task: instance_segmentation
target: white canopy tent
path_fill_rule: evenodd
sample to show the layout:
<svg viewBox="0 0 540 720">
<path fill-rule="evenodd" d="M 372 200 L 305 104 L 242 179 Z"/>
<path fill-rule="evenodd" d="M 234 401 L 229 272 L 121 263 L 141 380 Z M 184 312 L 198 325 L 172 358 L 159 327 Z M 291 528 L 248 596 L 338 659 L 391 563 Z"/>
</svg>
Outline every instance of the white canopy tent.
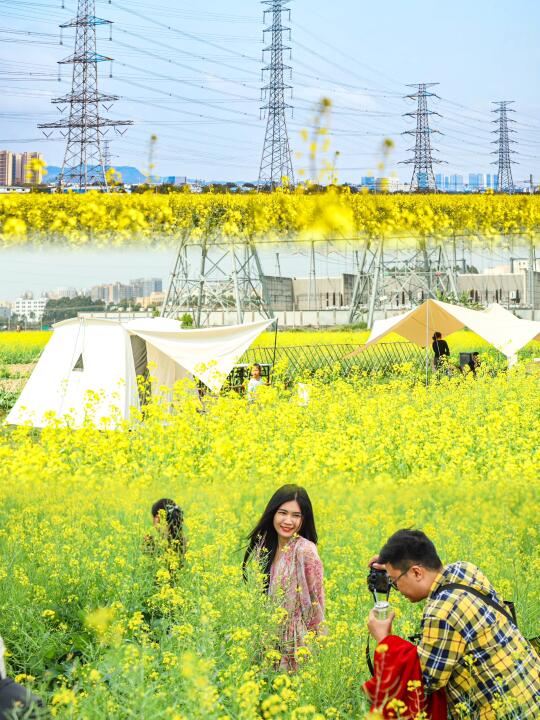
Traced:
<svg viewBox="0 0 540 720">
<path fill-rule="evenodd" d="M 150 374 L 156 378 L 151 392 L 159 392 L 160 386 L 171 388 L 177 379 L 195 377 L 216 393 L 220 390 L 234 365 L 259 335 L 274 321 L 267 320 L 241 325 L 204 329 L 181 330 L 177 321 L 161 318 L 135 320 L 124 324 L 114 320 L 75 318 L 55 324 L 52 336 L 15 405 L 5 419 L 8 424 L 30 424 L 36 427 L 45 427 L 53 418 L 69 422 L 71 427 L 81 427 L 89 413 L 96 425 L 107 420 L 110 427 L 129 417 L 131 408 L 139 408 L 140 404 L 136 374 L 142 374 L 150 362 Z"/>
<path fill-rule="evenodd" d="M 430 299 L 419 306 L 399 315 L 375 322 L 369 338 L 366 344 L 350 355 L 357 355 L 368 347 L 391 333 L 395 333 L 422 347 L 428 347 L 431 343 L 434 332 L 439 331 L 445 336 L 466 327 L 485 340 L 506 356 L 511 364 L 515 361 L 518 351 L 534 339 L 540 339 L 540 322 L 524 320 L 518 318 L 497 304 L 490 305 L 486 310 L 479 311 Z"/>
</svg>

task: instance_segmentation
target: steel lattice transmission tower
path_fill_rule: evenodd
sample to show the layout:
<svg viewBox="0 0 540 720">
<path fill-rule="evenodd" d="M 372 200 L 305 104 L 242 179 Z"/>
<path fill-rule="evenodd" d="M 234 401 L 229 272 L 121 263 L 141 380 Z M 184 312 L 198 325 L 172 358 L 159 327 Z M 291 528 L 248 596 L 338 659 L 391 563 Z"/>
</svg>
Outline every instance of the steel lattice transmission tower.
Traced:
<svg viewBox="0 0 540 720">
<path fill-rule="evenodd" d="M 235 322 L 242 324 L 248 312 L 267 318 L 274 317 L 268 283 L 273 279 L 265 277 L 256 245 L 248 241 L 236 243 L 219 238 L 198 241 L 187 236 L 180 244 L 161 311 L 161 316 L 178 318 L 185 314 L 190 314 L 196 327 Z"/>
<path fill-rule="evenodd" d="M 262 99 L 267 102 L 260 108 L 267 120 L 267 124 L 259 174 L 259 189 L 273 189 L 283 183 L 283 177 L 287 178 L 290 185 L 295 184 L 286 121 L 286 110 L 292 107 L 285 100 L 285 94 L 293 88 L 285 82 L 285 73 L 291 73 L 291 67 L 284 64 L 284 52 L 292 49 L 284 44 L 284 37 L 287 33 L 290 41 L 290 29 L 282 24 L 283 13 L 287 13 L 290 21 L 290 9 L 285 7 L 291 0 L 263 0 L 262 4 L 268 6 L 264 11 L 264 21 L 269 13 L 273 19 L 270 26 L 264 28 L 263 37 L 266 38 L 266 33 L 271 32 L 271 44 L 263 49 L 263 60 L 266 53 L 270 53 L 270 61 L 263 69 L 263 82 L 266 73 L 268 73 L 268 82 L 262 89 Z"/>
<path fill-rule="evenodd" d="M 511 165 L 516 162 L 511 157 L 514 151 L 511 150 L 510 144 L 517 142 L 509 138 L 509 133 L 516 132 L 507 126 L 509 122 L 516 122 L 507 116 L 507 112 L 516 112 L 507 106 L 515 101 L 498 101 L 493 103 L 498 106 L 491 111 L 499 114 L 493 122 L 498 124 L 498 128 L 492 132 L 498 133 L 498 139 L 491 142 L 497 144 L 499 148 L 491 153 L 498 155 L 498 159 L 491 164 L 498 165 L 498 171 L 497 192 L 503 192 L 510 193 L 514 192 L 514 187 L 512 175 Z"/>
<path fill-rule="evenodd" d="M 429 127 L 429 115 L 441 115 L 436 112 L 428 109 L 427 99 L 431 97 L 439 97 L 427 89 L 439 83 L 421 83 L 408 86 L 417 88 L 416 92 L 405 96 L 405 98 L 417 100 L 417 111 L 405 113 L 405 116 L 416 117 L 416 129 L 406 131 L 402 134 L 415 135 L 415 147 L 409 149 L 414 151 L 414 158 L 401 162 L 414 165 L 410 187 L 411 192 L 436 192 L 437 188 L 432 164 L 444 162 L 433 157 L 431 145 L 431 134 L 440 132 Z"/>
<path fill-rule="evenodd" d="M 59 65 L 73 65 L 71 92 L 64 96 L 51 100 L 62 112 L 68 111 L 67 116 L 59 121 L 38 125 L 43 129 L 58 129 L 67 140 L 66 150 L 58 182 L 60 186 L 69 183 L 83 189 L 90 185 L 96 185 L 108 190 L 102 145 L 103 138 L 110 128 L 114 128 L 120 133 L 124 132 L 118 128 L 131 125 L 132 121 L 108 119 L 101 114 L 101 108 L 110 109 L 112 103 L 118 99 L 116 95 L 103 94 L 98 91 L 98 63 L 113 60 L 96 52 L 96 27 L 104 25 L 111 27 L 113 22 L 95 16 L 95 0 L 78 0 L 77 17 L 61 25 L 60 29 L 75 28 L 75 47 L 72 55 L 59 61 Z"/>
</svg>

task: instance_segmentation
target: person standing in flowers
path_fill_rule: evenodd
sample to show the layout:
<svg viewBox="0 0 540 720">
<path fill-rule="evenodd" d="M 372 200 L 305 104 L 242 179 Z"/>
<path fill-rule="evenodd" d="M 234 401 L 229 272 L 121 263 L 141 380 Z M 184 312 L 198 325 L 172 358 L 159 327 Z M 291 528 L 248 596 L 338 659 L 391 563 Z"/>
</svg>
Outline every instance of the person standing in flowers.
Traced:
<svg viewBox="0 0 540 720">
<path fill-rule="evenodd" d="M 185 550 L 185 540 L 183 524 L 183 512 L 173 499 L 163 498 L 152 504 L 151 513 L 154 527 L 157 531 L 160 537 L 165 539 L 169 547 L 177 551 L 179 555 L 183 557 Z M 148 549 L 152 551 L 156 549 L 156 538 L 152 536 L 146 536 L 145 543 Z"/>
<path fill-rule="evenodd" d="M 311 501 L 305 488 L 295 485 L 285 485 L 276 491 L 268 503 L 261 518 L 249 535 L 249 544 L 243 560 L 244 576 L 248 561 L 254 556 L 260 562 L 265 578 L 266 593 L 288 613 L 281 629 L 280 645 L 281 659 L 280 668 L 286 670 L 297 670 L 298 649 L 305 646 L 305 639 L 308 632 L 320 632 L 324 617 L 325 600 L 323 582 L 323 566 L 317 550 L 317 534 Z"/>
<path fill-rule="evenodd" d="M 268 385 L 268 383 L 262 375 L 262 368 L 259 363 L 255 363 L 252 367 L 250 379 L 248 383 L 247 390 L 248 398 L 252 398 L 255 393 L 260 386 Z"/>
<path fill-rule="evenodd" d="M 540 716 L 540 659 L 518 628 L 514 619 L 498 596 L 493 586 L 479 568 L 469 562 L 459 561 L 443 566 L 433 543 L 422 531 L 402 529 L 390 537 L 377 556 L 369 562 L 377 568 L 386 571 L 390 584 L 413 603 L 426 600 L 419 643 L 417 650 L 425 690 L 429 695 L 440 689 L 445 689 L 448 705 L 448 717 L 452 720 L 537 720 Z M 369 631 L 381 648 L 391 639 L 393 616 L 380 620 L 372 610 L 368 623 Z"/>
<path fill-rule="evenodd" d="M 433 342 L 432 347 L 434 354 L 434 369 L 437 370 L 445 367 L 450 359 L 450 352 L 448 344 L 445 339 L 443 341 L 441 332 L 437 331 L 432 337 Z"/>
</svg>

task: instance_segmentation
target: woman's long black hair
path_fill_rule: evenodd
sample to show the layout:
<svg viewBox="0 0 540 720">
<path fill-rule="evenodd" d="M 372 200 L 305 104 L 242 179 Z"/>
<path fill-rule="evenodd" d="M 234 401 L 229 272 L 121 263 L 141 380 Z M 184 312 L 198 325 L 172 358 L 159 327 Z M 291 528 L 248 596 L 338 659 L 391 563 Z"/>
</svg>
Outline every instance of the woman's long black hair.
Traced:
<svg viewBox="0 0 540 720">
<path fill-rule="evenodd" d="M 163 498 L 152 504 L 151 513 L 153 518 L 157 517 L 161 511 L 164 511 L 167 524 L 169 542 L 174 543 L 178 547 L 179 552 L 183 553 L 185 549 L 185 542 L 183 526 L 183 510 L 171 499 Z"/>
<path fill-rule="evenodd" d="M 292 484 L 281 486 L 272 496 L 255 528 L 248 535 L 249 543 L 243 559 L 243 569 L 244 579 L 247 578 L 246 568 L 249 560 L 255 551 L 259 549 L 263 550 L 261 557 L 262 569 L 266 577 L 264 588 L 268 588 L 269 583 L 270 569 L 278 548 L 278 536 L 273 523 L 275 514 L 282 505 L 290 501 L 296 500 L 300 507 L 302 515 L 302 523 L 299 531 L 300 535 L 316 544 L 318 540 L 312 505 L 307 492 L 303 487 Z"/>
</svg>

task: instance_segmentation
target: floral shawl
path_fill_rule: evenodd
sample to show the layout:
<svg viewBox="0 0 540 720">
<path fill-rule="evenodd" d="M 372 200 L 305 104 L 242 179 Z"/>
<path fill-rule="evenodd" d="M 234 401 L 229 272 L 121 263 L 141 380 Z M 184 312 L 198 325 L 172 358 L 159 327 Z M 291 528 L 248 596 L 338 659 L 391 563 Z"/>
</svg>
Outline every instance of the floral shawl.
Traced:
<svg viewBox="0 0 540 720">
<path fill-rule="evenodd" d="M 300 536 L 292 539 L 279 559 L 271 566 L 268 595 L 278 601 L 288 614 L 282 629 L 281 642 L 282 661 L 280 668 L 296 670 L 296 650 L 304 645 L 304 639 L 307 632 L 320 632 L 320 626 L 324 621 L 324 612 L 325 602 L 323 582 L 323 566 L 314 543 Z"/>
</svg>

